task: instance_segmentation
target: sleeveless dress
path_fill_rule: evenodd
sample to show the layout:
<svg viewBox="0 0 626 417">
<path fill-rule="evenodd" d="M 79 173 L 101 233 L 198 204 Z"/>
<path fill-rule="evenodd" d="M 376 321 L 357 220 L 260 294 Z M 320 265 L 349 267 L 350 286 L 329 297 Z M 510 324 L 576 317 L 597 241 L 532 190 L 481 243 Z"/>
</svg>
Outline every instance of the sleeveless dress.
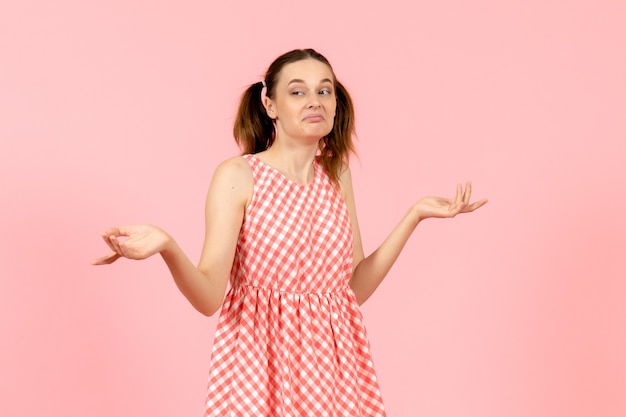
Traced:
<svg viewBox="0 0 626 417">
<path fill-rule="evenodd" d="M 349 216 L 344 200 L 319 163 L 314 161 L 315 176 L 310 184 L 300 185 L 290 180 L 254 155 L 245 155 L 253 173 L 254 194 L 246 210 L 238 241 L 228 290 L 217 325 L 212 354 L 205 416 L 343 417 L 348 416 L 373 417 L 386 416 L 383 405 L 362 317 L 354 294 L 348 285 L 352 269 L 353 240 Z"/>
</svg>

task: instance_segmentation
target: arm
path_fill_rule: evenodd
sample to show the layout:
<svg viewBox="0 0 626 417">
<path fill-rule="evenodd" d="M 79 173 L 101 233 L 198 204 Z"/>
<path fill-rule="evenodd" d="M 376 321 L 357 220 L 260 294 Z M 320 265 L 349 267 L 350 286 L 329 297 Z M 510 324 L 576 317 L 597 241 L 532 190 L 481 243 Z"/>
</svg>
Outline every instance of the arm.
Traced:
<svg viewBox="0 0 626 417">
<path fill-rule="evenodd" d="M 183 294 L 197 310 L 208 316 L 212 315 L 221 307 L 232 267 L 237 241 L 242 224 L 245 208 L 248 204 L 252 194 L 253 182 L 249 166 L 243 158 L 237 157 L 224 162 L 216 169 L 207 196 L 205 214 L 205 238 L 200 260 L 196 269 L 177 245 L 172 245 L 161 253 L 178 287 Z"/>
<path fill-rule="evenodd" d="M 358 303 L 362 304 L 373 294 L 395 262 L 407 241 L 419 223 L 424 219 L 431 217 L 453 217 L 460 213 L 471 212 L 485 204 L 488 200 L 483 200 L 470 204 L 471 184 L 466 185 L 465 190 L 459 184 L 455 199 L 449 199 L 437 197 L 425 197 L 413 206 L 409 210 L 379 247 L 366 258 L 364 255 L 357 218 L 350 171 L 346 168 L 340 180 L 342 190 L 351 219 L 354 239 L 354 265 L 350 285 L 355 293 Z"/>
<path fill-rule="evenodd" d="M 205 212 L 206 222 L 205 238 L 200 261 L 196 268 L 173 238 L 162 230 L 153 226 L 144 225 L 128 226 L 106 230 L 103 237 L 113 251 L 111 255 L 95 260 L 93 264 L 105 264 L 113 262 L 121 257 L 133 259 L 144 259 L 159 252 L 167 265 L 177 286 L 183 294 L 198 311 L 206 315 L 213 315 L 221 306 L 232 266 L 238 237 L 242 223 L 245 209 L 251 197 L 253 186 L 252 176 L 247 162 L 239 156 L 225 161 L 216 169 L 207 195 Z M 120 237 L 128 238 L 125 242 Z"/>
</svg>

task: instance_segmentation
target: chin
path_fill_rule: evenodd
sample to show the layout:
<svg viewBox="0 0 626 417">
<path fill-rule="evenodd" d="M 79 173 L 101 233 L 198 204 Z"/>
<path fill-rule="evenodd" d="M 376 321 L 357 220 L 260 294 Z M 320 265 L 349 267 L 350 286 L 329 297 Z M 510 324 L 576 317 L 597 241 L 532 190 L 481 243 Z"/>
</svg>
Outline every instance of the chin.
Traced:
<svg viewBox="0 0 626 417">
<path fill-rule="evenodd" d="M 317 136 L 319 140 L 320 139 L 326 136 L 332 132 L 333 127 L 332 125 L 330 126 L 320 126 L 314 129 L 311 129 L 312 135 Z"/>
</svg>

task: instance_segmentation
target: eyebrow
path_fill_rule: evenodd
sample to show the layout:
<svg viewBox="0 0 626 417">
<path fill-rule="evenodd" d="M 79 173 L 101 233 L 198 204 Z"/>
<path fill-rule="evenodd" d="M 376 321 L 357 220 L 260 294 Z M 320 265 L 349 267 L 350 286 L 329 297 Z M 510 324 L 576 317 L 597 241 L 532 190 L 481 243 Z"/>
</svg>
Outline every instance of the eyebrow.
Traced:
<svg viewBox="0 0 626 417">
<path fill-rule="evenodd" d="M 290 85 L 296 83 L 305 83 L 305 81 L 301 79 L 293 79 L 287 84 Z M 329 83 L 333 84 L 333 82 L 331 79 L 325 78 L 320 81 L 320 84 L 328 82 Z"/>
</svg>

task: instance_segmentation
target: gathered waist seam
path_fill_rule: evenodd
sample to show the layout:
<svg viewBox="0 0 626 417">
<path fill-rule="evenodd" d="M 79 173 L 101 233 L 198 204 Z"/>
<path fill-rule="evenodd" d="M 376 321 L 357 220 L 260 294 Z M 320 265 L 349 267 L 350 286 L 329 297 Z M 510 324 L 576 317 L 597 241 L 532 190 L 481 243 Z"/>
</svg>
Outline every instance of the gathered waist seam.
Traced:
<svg viewBox="0 0 626 417">
<path fill-rule="evenodd" d="M 316 295 L 320 296 L 345 293 L 349 288 L 348 286 L 341 287 L 334 290 L 324 291 L 293 291 L 274 288 L 255 285 L 247 284 L 239 284 L 231 286 L 231 291 L 234 291 L 238 289 L 248 289 L 265 291 L 272 292 L 276 292 L 281 294 L 296 295 Z"/>
</svg>

